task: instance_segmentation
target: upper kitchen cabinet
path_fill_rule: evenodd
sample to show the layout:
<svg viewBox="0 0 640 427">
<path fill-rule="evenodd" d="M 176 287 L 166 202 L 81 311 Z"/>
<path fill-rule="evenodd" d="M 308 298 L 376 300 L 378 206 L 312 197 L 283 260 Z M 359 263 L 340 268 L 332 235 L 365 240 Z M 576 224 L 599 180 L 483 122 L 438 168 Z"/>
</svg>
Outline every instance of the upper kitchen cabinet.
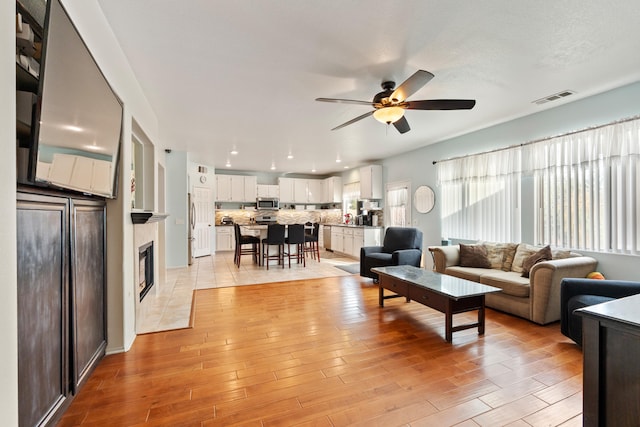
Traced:
<svg viewBox="0 0 640 427">
<path fill-rule="evenodd" d="M 274 185 L 258 184 L 257 187 L 257 197 L 274 198 L 278 198 L 280 193 L 279 191 L 279 187 L 278 185 Z"/>
<path fill-rule="evenodd" d="M 324 191 L 323 202 L 326 203 L 342 203 L 342 181 L 341 177 L 333 176 L 335 177 L 330 177 L 323 180 Z"/>
<path fill-rule="evenodd" d="M 294 179 L 294 202 L 299 203 L 308 203 L 308 181 L 310 180 L 304 179 Z"/>
<path fill-rule="evenodd" d="M 315 179 L 308 179 L 307 182 L 307 203 L 322 203 L 324 198 L 324 189 L 323 180 Z"/>
<path fill-rule="evenodd" d="M 256 176 L 230 175 L 222 175 L 216 174 L 216 201 L 229 202 L 255 202 L 256 197 L 257 185 Z"/>
<path fill-rule="evenodd" d="M 279 194 L 280 202 L 291 203 L 295 202 L 294 191 L 294 184 L 295 178 L 285 178 L 281 177 L 278 178 L 279 186 Z"/>
<path fill-rule="evenodd" d="M 242 201 L 249 202 L 255 202 L 257 195 L 257 176 L 244 176 L 244 200 Z"/>
<path fill-rule="evenodd" d="M 371 165 L 360 168 L 360 199 L 383 199 L 382 171 L 382 165 Z"/>
</svg>

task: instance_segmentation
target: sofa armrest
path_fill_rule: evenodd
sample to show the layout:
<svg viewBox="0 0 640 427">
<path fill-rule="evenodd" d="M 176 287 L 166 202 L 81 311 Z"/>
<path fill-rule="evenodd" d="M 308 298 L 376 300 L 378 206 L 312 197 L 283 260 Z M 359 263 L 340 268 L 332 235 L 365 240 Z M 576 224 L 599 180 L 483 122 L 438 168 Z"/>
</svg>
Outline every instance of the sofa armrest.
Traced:
<svg viewBox="0 0 640 427">
<path fill-rule="evenodd" d="M 447 267 L 458 265 L 460 261 L 459 254 L 460 248 L 458 244 L 453 246 L 432 246 L 428 248 L 432 254 L 433 258 L 435 271 L 440 273 L 444 273 Z"/>
<path fill-rule="evenodd" d="M 549 323 L 560 320 L 561 314 L 560 302 L 561 298 L 561 283 L 564 278 L 584 278 L 590 272 L 595 271 L 598 262 L 593 258 L 585 256 L 579 256 L 568 258 L 541 262 L 533 266 L 530 272 L 530 296 L 531 300 L 530 309 L 530 319 L 535 322 L 543 325 Z"/>
<path fill-rule="evenodd" d="M 392 253 L 392 260 L 394 265 L 410 265 L 420 267 L 422 255 L 422 251 L 418 249 L 405 249 L 401 250 L 397 250 Z"/>
</svg>

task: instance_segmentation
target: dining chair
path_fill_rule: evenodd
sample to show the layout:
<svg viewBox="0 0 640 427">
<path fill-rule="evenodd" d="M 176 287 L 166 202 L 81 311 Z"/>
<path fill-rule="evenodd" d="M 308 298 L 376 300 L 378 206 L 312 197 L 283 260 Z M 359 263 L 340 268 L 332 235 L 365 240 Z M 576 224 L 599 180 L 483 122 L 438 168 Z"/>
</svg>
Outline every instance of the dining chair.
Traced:
<svg viewBox="0 0 640 427">
<path fill-rule="evenodd" d="M 319 240 L 319 223 L 307 223 L 307 229 L 305 232 L 305 241 L 304 250 L 305 254 L 310 253 L 313 259 L 317 259 L 320 263 Z M 311 229 L 308 229 L 310 225 Z"/>
<path fill-rule="evenodd" d="M 267 237 L 262 239 L 262 260 L 264 265 L 266 259 L 266 263 L 267 271 L 269 268 L 269 261 L 272 259 L 277 259 L 279 265 L 281 262 L 284 269 L 284 255 L 285 233 L 285 225 L 281 224 L 269 224 L 267 228 Z M 277 255 L 271 255 L 269 250 L 270 246 L 277 246 Z"/>
<path fill-rule="evenodd" d="M 242 254 L 249 255 L 249 254 L 253 255 L 254 263 L 258 263 L 259 259 L 259 250 L 260 238 L 256 236 L 246 235 L 242 235 L 241 230 L 239 224 L 234 224 L 235 238 L 235 247 L 234 262 L 239 269 Z M 251 248 L 242 247 L 246 245 L 251 245 Z"/>
<path fill-rule="evenodd" d="M 285 255 L 288 259 L 290 269 L 291 267 L 291 257 L 296 258 L 298 265 L 301 260 L 306 268 L 305 251 L 304 253 L 305 237 L 305 224 L 293 224 L 288 226 L 287 235 L 285 242 L 287 245 L 287 251 Z M 293 254 L 291 250 L 291 245 L 294 245 L 295 251 Z"/>
</svg>

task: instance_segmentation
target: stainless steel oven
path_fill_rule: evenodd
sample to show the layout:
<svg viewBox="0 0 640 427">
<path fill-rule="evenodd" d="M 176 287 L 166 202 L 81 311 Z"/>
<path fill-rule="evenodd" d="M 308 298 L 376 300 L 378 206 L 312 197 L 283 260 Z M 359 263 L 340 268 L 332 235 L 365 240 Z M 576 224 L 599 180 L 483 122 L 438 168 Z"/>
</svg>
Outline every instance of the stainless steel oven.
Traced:
<svg viewBox="0 0 640 427">
<path fill-rule="evenodd" d="M 259 197 L 256 201 L 256 208 L 259 210 L 275 210 L 279 209 L 279 199 L 277 198 L 273 198 Z"/>
</svg>

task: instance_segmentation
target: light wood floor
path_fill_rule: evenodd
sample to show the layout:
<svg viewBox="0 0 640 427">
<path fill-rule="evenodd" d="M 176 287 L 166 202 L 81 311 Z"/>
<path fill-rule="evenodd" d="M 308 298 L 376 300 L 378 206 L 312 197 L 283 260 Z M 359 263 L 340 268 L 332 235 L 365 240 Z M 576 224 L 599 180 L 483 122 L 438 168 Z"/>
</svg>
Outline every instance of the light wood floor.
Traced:
<svg viewBox="0 0 640 427">
<path fill-rule="evenodd" d="M 378 308 L 377 289 L 369 279 L 351 276 L 196 291 L 194 328 L 140 335 L 128 353 L 108 356 L 98 366 L 58 425 L 131 426 L 342 426 L 351 425 L 374 426 L 582 426 L 582 354 L 578 347 L 560 334 L 558 323 L 545 327 L 488 309 L 486 334 L 479 337 L 474 329 L 454 333 L 452 345 L 444 341 L 444 315 L 414 302 L 407 304 L 403 299 L 387 300 L 384 308 Z M 472 319 L 470 314 L 457 315 L 458 322 Z"/>
</svg>

